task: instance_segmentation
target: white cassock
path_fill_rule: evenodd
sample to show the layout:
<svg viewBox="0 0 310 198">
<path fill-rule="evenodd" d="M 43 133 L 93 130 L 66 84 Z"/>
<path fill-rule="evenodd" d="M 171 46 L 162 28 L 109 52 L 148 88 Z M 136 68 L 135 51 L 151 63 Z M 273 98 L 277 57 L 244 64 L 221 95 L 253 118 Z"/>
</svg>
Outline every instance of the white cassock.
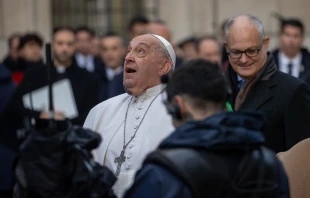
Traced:
<svg viewBox="0 0 310 198">
<path fill-rule="evenodd" d="M 162 101 L 163 97 L 160 93 L 164 90 L 162 84 L 149 89 L 145 93 L 138 97 L 132 97 L 126 93 L 115 97 L 101 103 L 94 107 L 90 112 L 83 126 L 99 133 L 102 137 L 102 142 L 98 149 L 95 150 L 94 155 L 96 161 L 106 166 L 115 173 L 118 164 L 114 162 L 115 158 L 119 157 L 123 147 L 124 141 L 124 121 L 129 102 L 130 104 L 127 117 L 125 135 L 125 143 L 126 145 L 134 133 L 141 122 L 141 124 L 133 140 L 128 145 L 125 151 L 125 161 L 122 165 L 120 175 L 118 176 L 118 180 L 114 187 L 115 194 L 119 197 L 123 196 L 126 189 L 131 186 L 136 172 L 141 166 L 143 161 L 147 154 L 156 149 L 160 142 L 170 134 L 174 129 L 172 122 L 171 116 L 168 114 Z M 158 96 L 151 105 L 147 112 L 147 109 L 152 101 L 158 94 Z"/>
</svg>

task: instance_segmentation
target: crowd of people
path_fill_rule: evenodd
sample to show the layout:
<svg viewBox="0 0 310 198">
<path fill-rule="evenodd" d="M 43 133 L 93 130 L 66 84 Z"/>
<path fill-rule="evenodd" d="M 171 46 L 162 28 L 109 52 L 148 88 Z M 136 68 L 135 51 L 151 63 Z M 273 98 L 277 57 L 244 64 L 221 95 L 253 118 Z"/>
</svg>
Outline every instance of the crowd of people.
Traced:
<svg viewBox="0 0 310 198">
<path fill-rule="evenodd" d="M 8 159 L 1 165 L 0 192 L 11 193 L 14 185 L 13 168 L 14 157 L 18 154 L 20 143 L 17 137 L 27 124 L 33 124 L 33 119 L 49 119 L 62 120 L 69 119 L 72 123 L 94 131 L 100 134 L 103 141 L 93 153 L 95 161 L 104 166 L 114 173 L 117 179 L 113 189 L 117 197 L 160 197 L 164 198 L 183 197 L 251 197 L 253 193 L 261 197 L 290 197 L 289 179 L 283 166 L 275 154 L 281 152 L 286 152 L 300 142 L 310 137 L 310 53 L 304 45 L 305 28 L 300 20 L 295 18 L 287 18 L 280 21 L 279 46 L 274 52 L 269 51 L 270 38 L 266 35 L 263 24 L 257 17 L 250 15 L 241 15 L 227 19 L 223 25 L 221 39 L 211 35 L 187 38 L 178 44 L 174 44 L 167 24 L 162 20 L 151 21 L 141 16 L 131 19 L 128 28 L 128 39 L 114 32 L 98 36 L 91 29 L 84 27 L 73 29 L 69 27 L 58 27 L 54 29 L 51 41 L 53 60 L 50 79 L 52 83 L 61 82 L 66 79 L 69 83 L 77 113 L 72 116 L 67 115 L 67 109 L 58 109 L 56 103 L 52 115 L 46 106 L 34 109 L 35 103 L 27 107 L 26 100 L 29 93 L 33 95 L 48 85 L 46 66 L 42 53 L 44 42 L 38 33 L 14 34 L 8 39 L 9 52 L 0 66 L 0 121 L 2 128 L 0 138 L 0 153 Z M 57 98 L 65 93 L 55 93 Z"/>
</svg>

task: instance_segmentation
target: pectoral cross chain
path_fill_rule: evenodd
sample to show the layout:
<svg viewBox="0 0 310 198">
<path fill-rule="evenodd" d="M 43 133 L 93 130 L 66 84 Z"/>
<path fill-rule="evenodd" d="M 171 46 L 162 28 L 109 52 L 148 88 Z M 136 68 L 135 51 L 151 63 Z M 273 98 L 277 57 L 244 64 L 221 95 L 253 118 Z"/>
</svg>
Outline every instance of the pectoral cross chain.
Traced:
<svg viewBox="0 0 310 198">
<path fill-rule="evenodd" d="M 125 141 L 126 137 L 125 138 L 126 132 L 126 127 L 127 117 L 130 105 L 133 98 L 132 96 L 130 100 L 131 101 L 129 101 L 125 116 L 124 125 L 124 139 L 123 149 L 121 152 L 120 156 L 115 158 L 114 163 L 117 163 L 117 167 L 116 171 L 115 176 L 119 176 L 121 169 L 122 164 L 126 161 L 125 151 L 130 142 L 135 138 L 136 134 L 144 119 L 146 115 L 152 104 L 155 100 L 164 90 L 164 88 L 160 93 L 156 95 L 147 108 L 146 111 L 143 116 L 140 123 L 136 129 L 133 135 L 127 143 L 127 145 Z"/>
<path fill-rule="evenodd" d="M 117 167 L 115 175 L 118 176 L 119 176 L 122 164 L 123 164 L 124 161 L 125 163 L 126 156 L 124 154 L 125 150 L 122 150 L 122 151 L 119 157 L 115 158 L 114 163 L 117 163 Z"/>
</svg>

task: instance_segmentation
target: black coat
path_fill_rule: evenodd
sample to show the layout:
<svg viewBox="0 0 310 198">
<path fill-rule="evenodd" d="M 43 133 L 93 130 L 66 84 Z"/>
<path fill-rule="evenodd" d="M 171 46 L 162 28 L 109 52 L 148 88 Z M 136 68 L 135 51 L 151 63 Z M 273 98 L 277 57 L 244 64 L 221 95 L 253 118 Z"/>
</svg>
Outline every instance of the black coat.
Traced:
<svg viewBox="0 0 310 198">
<path fill-rule="evenodd" d="M 0 197 L 12 197 L 12 193 L 14 182 L 14 175 L 11 168 L 13 164 L 15 157 L 15 153 L 10 148 L 3 144 L 2 143 L 3 139 L 1 135 L 3 132 L 1 128 L 0 133 L 0 139 L 1 137 L 0 146 L 0 154 L 2 161 L 0 164 Z M 4 65 L 0 64 L 0 115 L 5 107 L 14 93 L 16 86 L 12 81 L 11 77 L 11 73 L 9 71 Z"/>
<path fill-rule="evenodd" d="M 302 60 L 302 65 L 304 68 L 304 70 L 300 72 L 299 77 L 300 79 L 304 81 L 310 85 L 310 54 L 307 49 L 303 48 L 302 50 L 301 48 Z M 279 48 L 272 53 L 272 54 L 276 65 L 279 66 Z"/>
<path fill-rule="evenodd" d="M 286 151 L 302 140 L 310 137 L 310 86 L 298 79 L 282 72 L 277 71 L 271 76 L 270 80 L 264 81 L 258 81 L 258 83 L 252 87 L 240 108 L 240 110 L 252 110 L 262 112 L 267 116 L 267 120 L 263 127 L 263 131 L 266 141 L 267 146 L 277 152 Z M 229 100 L 234 108 L 235 99 L 238 93 L 238 88 L 237 75 L 229 64 L 227 72 L 227 77 L 232 89 L 232 94 Z"/>
<path fill-rule="evenodd" d="M 9 56 L 6 56 L 2 63 L 4 65 L 12 72 L 14 72 L 16 69 L 18 65 L 18 61 L 13 59 L 12 57 L 8 55 Z"/>
<path fill-rule="evenodd" d="M 16 86 L 12 81 L 11 77 L 11 73 L 9 71 L 5 66 L 0 64 L 0 115 L 1 113 L 9 101 L 14 92 L 16 88 Z"/>
</svg>

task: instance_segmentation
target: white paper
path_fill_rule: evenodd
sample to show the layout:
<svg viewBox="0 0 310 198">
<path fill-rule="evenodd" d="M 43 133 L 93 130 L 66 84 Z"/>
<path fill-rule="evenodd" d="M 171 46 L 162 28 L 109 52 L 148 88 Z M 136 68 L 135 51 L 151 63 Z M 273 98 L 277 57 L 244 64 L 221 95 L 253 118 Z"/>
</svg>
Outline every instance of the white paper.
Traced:
<svg viewBox="0 0 310 198">
<path fill-rule="evenodd" d="M 77 117 L 78 113 L 74 96 L 70 80 L 66 79 L 62 80 L 54 83 L 52 87 L 53 93 L 53 97 L 54 107 L 55 111 L 59 111 L 64 112 L 66 118 L 72 119 Z M 36 111 L 48 111 L 49 104 L 48 99 L 48 86 L 45 86 L 32 92 L 33 108 Z M 23 96 L 23 103 L 25 108 L 31 109 L 30 100 L 30 94 L 28 93 Z"/>
</svg>

